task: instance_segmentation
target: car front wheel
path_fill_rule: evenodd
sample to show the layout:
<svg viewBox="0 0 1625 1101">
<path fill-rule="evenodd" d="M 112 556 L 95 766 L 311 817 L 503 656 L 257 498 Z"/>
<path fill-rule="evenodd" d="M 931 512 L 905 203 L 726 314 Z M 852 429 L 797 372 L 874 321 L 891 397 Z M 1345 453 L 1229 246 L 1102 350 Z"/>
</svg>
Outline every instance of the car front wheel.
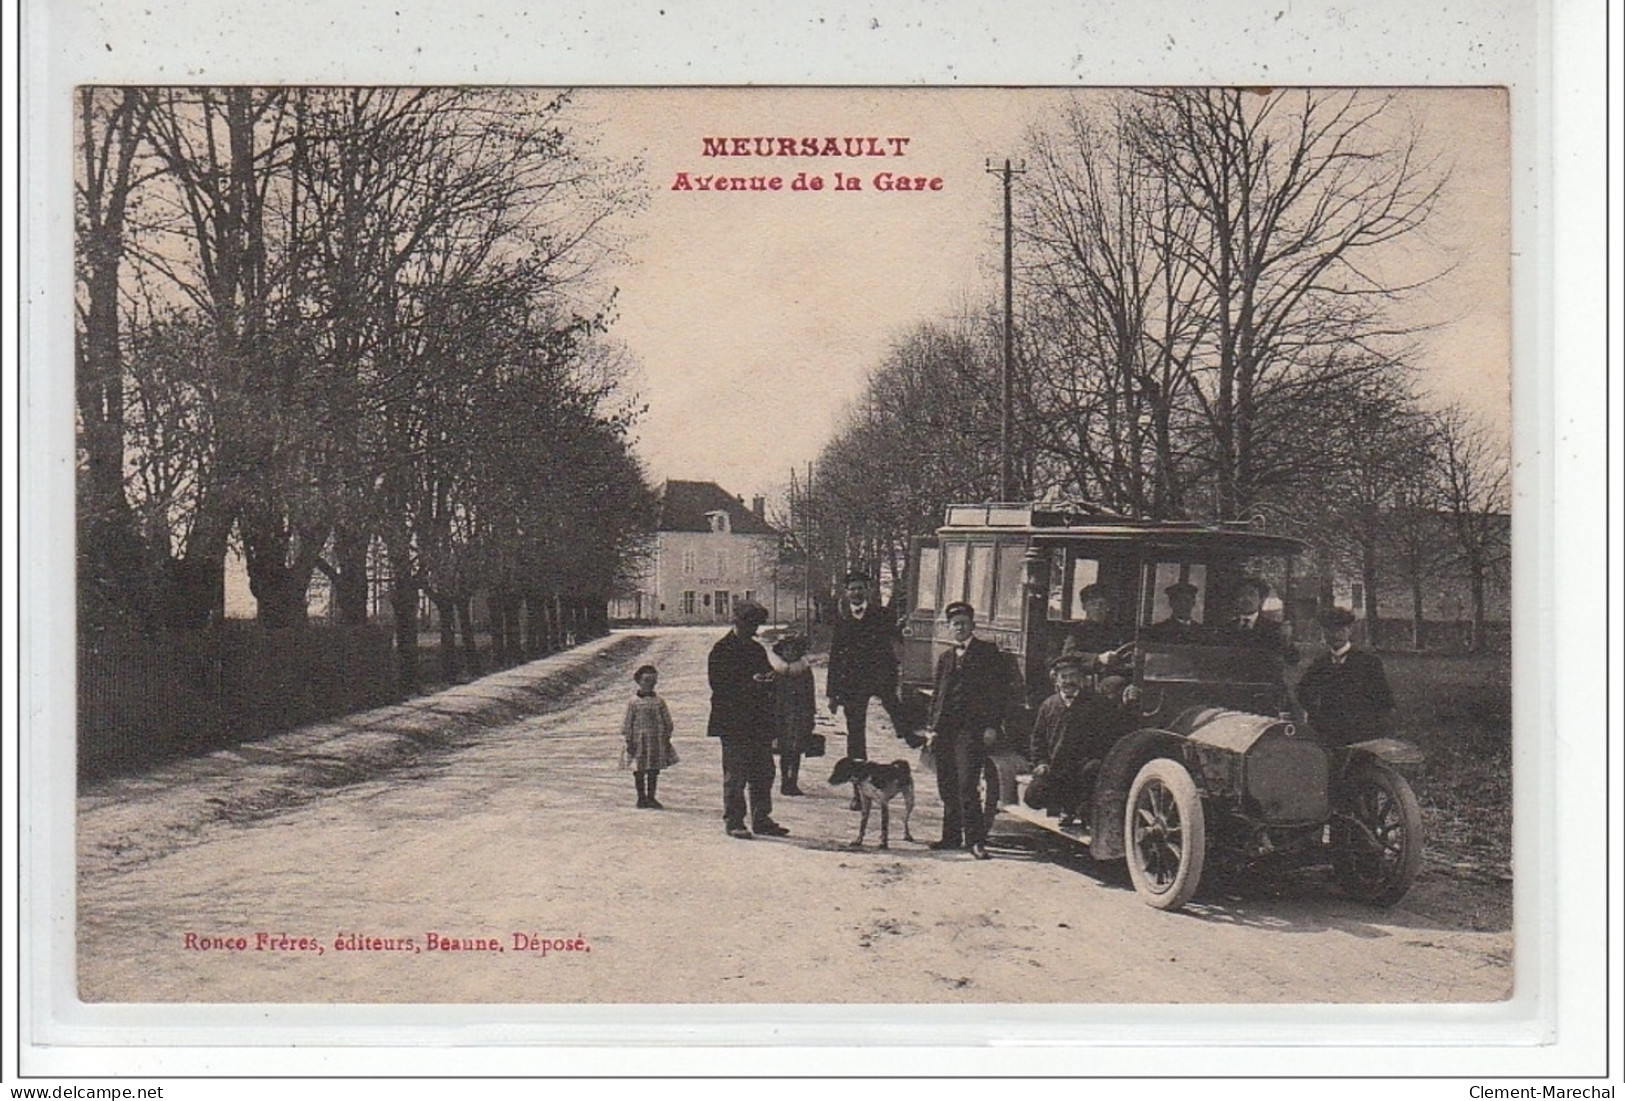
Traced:
<svg viewBox="0 0 1625 1101">
<path fill-rule="evenodd" d="M 1178 762 L 1164 757 L 1147 762 L 1135 777 L 1128 796 L 1125 818 L 1125 851 L 1129 870 L 1135 889 L 1147 904 L 1162 910 L 1176 910 L 1192 897 L 1200 880 L 1205 857 L 1205 820 L 1200 796 L 1187 770 Z"/>
<path fill-rule="evenodd" d="M 1411 887 L 1422 861 L 1422 819 L 1418 801 L 1406 778 L 1385 765 L 1368 760 L 1354 766 L 1341 784 L 1331 831 L 1333 868 L 1339 883 L 1349 896 L 1380 907 L 1397 903 Z"/>
</svg>

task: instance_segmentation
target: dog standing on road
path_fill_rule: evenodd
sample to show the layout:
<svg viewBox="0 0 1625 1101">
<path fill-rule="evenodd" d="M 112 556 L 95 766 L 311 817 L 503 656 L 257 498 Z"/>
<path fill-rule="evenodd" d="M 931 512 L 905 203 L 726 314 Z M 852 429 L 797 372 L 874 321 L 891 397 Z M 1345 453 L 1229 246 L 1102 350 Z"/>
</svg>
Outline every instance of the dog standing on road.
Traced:
<svg viewBox="0 0 1625 1101">
<path fill-rule="evenodd" d="M 854 783 L 861 805 L 862 816 L 858 838 L 849 845 L 853 848 L 862 848 L 872 807 L 879 802 L 881 818 L 879 849 L 887 849 L 889 838 L 889 803 L 900 794 L 904 801 L 903 833 L 905 841 L 914 841 L 909 828 L 914 802 L 914 785 L 908 761 L 899 759 L 889 764 L 842 758 L 836 764 L 829 781 L 832 786 Z"/>
</svg>

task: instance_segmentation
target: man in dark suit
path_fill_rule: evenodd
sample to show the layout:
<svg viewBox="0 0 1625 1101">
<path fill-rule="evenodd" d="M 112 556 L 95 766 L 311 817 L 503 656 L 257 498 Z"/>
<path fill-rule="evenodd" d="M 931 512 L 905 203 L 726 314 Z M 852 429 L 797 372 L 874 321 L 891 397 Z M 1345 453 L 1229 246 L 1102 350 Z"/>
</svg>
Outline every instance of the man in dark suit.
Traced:
<svg viewBox="0 0 1625 1101">
<path fill-rule="evenodd" d="M 1240 639 L 1275 655 L 1286 665 L 1296 664 L 1300 656 L 1296 647 L 1290 643 L 1283 623 L 1262 615 L 1263 602 L 1270 592 L 1268 583 L 1260 578 L 1249 577 L 1243 579 L 1236 598 L 1236 617 L 1231 625 Z"/>
<path fill-rule="evenodd" d="M 1187 581 L 1178 581 L 1165 588 L 1164 592 L 1169 602 L 1170 612 L 1168 617 L 1147 627 L 1143 633 L 1146 638 L 1158 641 L 1179 643 L 1205 641 L 1209 639 L 1209 632 L 1193 616 L 1199 589 Z"/>
<path fill-rule="evenodd" d="M 996 743 L 1010 697 L 1012 678 L 1008 664 L 995 644 L 975 637 L 975 612 L 970 604 L 955 600 L 944 611 L 954 645 L 938 658 L 929 727 L 933 732 L 938 788 L 944 806 L 943 835 L 931 847 L 938 850 L 968 847 L 977 860 L 989 859 L 985 844 L 988 824 L 978 789 L 989 751 Z"/>
<path fill-rule="evenodd" d="M 734 605 L 732 630 L 714 645 L 708 658 L 708 677 L 712 695 L 707 735 L 721 738 L 725 828 L 730 836 L 747 840 L 753 835 L 782 836 L 790 832 L 772 819 L 772 788 L 775 772 L 771 749 L 774 731 L 772 668 L 764 647 L 754 639 L 757 631 L 767 618 L 766 609 L 752 601 L 742 600 Z M 752 829 L 745 828 L 747 790 Z"/>
<path fill-rule="evenodd" d="M 1382 663 L 1376 655 L 1353 647 L 1351 640 L 1355 616 L 1348 608 L 1332 607 L 1320 617 L 1329 650 L 1310 663 L 1297 687 L 1298 698 L 1306 711 L 1315 734 L 1330 742 L 1343 745 L 1386 736 L 1394 702 Z"/>
<path fill-rule="evenodd" d="M 1110 600 L 1104 588 L 1098 584 L 1089 584 L 1079 591 L 1079 603 L 1084 617 L 1068 631 L 1059 656 L 1081 659 L 1083 675 L 1096 677 L 1099 693 L 1114 701 L 1119 701 L 1132 673 L 1133 648 L 1127 631 L 1113 624 Z"/>
<path fill-rule="evenodd" d="M 870 699 L 878 699 L 899 735 L 913 748 L 924 743 L 904 715 L 898 695 L 898 662 L 894 646 L 898 635 L 894 616 L 870 596 L 870 579 L 862 572 L 850 572 L 845 579 L 846 601 L 835 622 L 829 654 L 826 689 L 831 714 L 844 707 L 846 714 L 847 740 L 846 756 L 856 760 L 867 759 L 866 724 Z M 861 808 L 855 785 L 852 809 Z"/>
<path fill-rule="evenodd" d="M 1088 815 L 1095 771 L 1121 731 L 1121 714 L 1116 701 L 1088 687 L 1088 668 L 1080 655 L 1064 651 L 1051 665 L 1056 691 L 1042 703 L 1036 715 L 1030 739 L 1029 753 L 1034 780 L 1027 793 L 1027 805 L 1061 814 L 1063 827 Z"/>
</svg>

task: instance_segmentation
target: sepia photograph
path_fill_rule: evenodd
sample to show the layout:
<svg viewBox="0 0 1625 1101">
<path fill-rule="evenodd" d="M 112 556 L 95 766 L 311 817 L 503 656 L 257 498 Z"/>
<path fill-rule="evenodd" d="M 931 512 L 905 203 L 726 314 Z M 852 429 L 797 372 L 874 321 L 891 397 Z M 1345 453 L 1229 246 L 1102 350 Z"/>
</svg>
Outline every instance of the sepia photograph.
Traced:
<svg viewBox="0 0 1625 1101">
<path fill-rule="evenodd" d="M 73 89 L 74 680 L 71 986 L 83 1004 L 1085 1006 L 1498 1006 L 1537 979 L 1515 968 L 1514 832 L 1513 523 L 1512 109 L 1506 87 L 678 87 L 175 83 L 85 84 Z"/>
</svg>

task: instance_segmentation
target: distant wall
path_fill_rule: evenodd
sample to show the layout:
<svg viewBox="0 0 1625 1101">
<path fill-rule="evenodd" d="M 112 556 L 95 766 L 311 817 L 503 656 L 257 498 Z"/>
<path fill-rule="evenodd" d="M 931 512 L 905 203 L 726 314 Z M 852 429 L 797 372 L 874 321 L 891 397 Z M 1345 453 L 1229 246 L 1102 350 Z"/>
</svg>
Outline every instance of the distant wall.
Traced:
<svg viewBox="0 0 1625 1101">
<path fill-rule="evenodd" d="M 226 621 L 204 631 L 148 635 L 120 630 L 82 631 L 78 647 L 78 771 L 81 779 L 121 772 L 163 759 L 219 749 L 286 731 L 307 723 L 400 700 L 390 631 L 380 626 L 350 627 L 323 625 L 269 631 L 252 622 Z"/>
</svg>

